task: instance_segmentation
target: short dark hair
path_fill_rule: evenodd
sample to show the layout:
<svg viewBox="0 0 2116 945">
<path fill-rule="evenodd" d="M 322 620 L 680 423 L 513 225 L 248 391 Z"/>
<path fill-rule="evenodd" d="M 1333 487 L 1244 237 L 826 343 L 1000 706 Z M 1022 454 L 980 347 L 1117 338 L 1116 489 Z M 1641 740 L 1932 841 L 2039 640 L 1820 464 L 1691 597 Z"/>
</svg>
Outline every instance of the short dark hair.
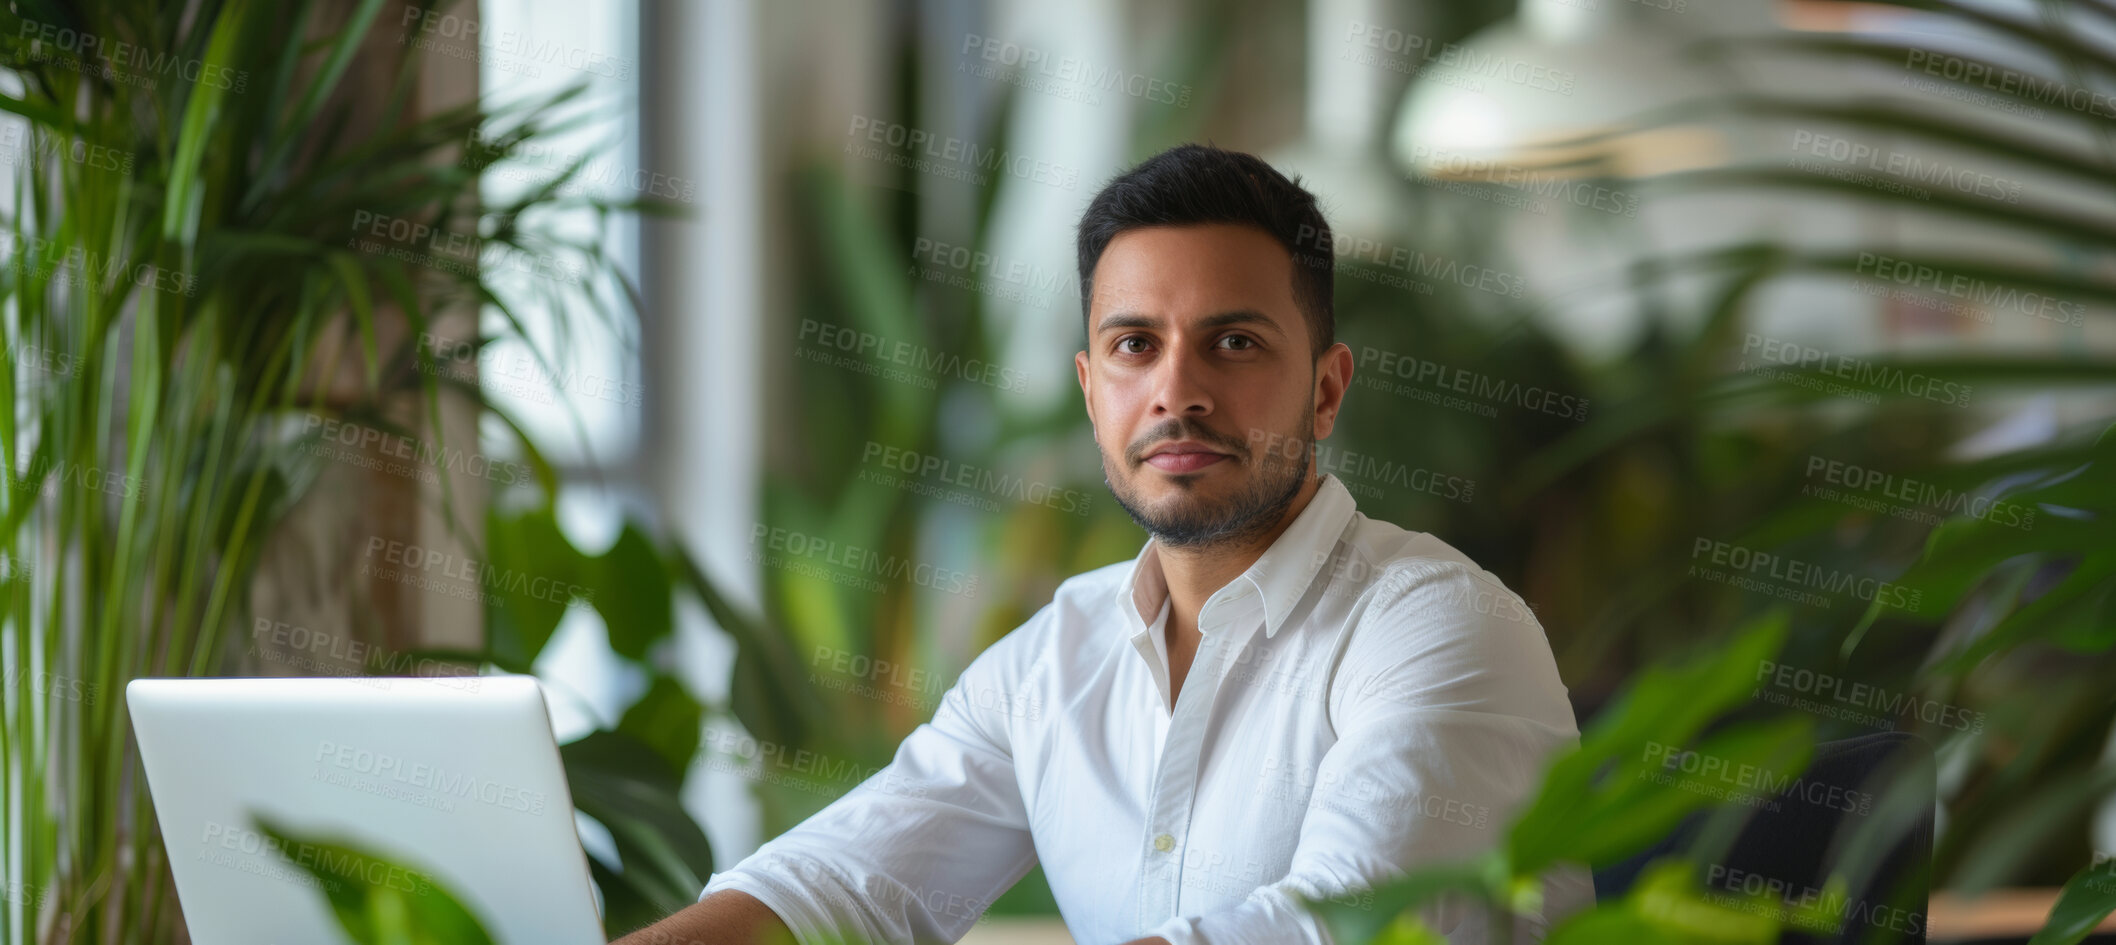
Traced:
<svg viewBox="0 0 2116 945">
<path fill-rule="evenodd" d="M 1158 153 L 1112 179 L 1093 199 L 1080 219 L 1076 246 L 1083 317 L 1089 312 L 1093 272 L 1107 245 L 1121 232 L 1142 227 L 1238 223 L 1258 227 L 1278 241 L 1292 257 L 1293 298 L 1305 316 L 1311 338 L 1311 357 L 1318 357 L 1334 343 L 1333 287 L 1334 265 L 1330 230 L 1314 195 L 1254 155 L 1204 145 L 1186 144 Z"/>
</svg>

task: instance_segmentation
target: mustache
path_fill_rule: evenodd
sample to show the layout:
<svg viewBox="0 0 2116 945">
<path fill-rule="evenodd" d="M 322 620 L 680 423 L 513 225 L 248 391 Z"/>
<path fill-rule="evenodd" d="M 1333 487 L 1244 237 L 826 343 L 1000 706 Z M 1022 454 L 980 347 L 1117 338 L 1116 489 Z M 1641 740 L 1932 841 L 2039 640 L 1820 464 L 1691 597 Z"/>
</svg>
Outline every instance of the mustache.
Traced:
<svg viewBox="0 0 2116 945">
<path fill-rule="evenodd" d="M 1126 458 L 1132 466 L 1143 463 L 1146 451 L 1163 442 L 1188 439 L 1208 444 L 1243 461 L 1250 460 L 1250 451 L 1246 443 L 1239 439 L 1221 434 L 1192 419 L 1179 417 L 1171 419 L 1155 426 L 1126 449 Z"/>
</svg>

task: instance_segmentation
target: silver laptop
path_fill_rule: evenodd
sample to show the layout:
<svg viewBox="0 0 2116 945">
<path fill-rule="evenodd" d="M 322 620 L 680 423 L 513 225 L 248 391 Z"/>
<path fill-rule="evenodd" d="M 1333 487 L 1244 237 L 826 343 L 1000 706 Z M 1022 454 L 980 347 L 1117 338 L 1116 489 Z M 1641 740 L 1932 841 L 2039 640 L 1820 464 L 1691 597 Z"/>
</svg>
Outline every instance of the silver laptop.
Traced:
<svg viewBox="0 0 2116 945">
<path fill-rule="evenodd" d="M 427 877 L 451 891 L 502 945 L 599 945 L 606 942 L 559 755 L 539 685 L 526 675 L 434 678 L 350 678 L 134 679 L 125 693 L 190 939 L 227 945 L 345 941 L 319 882 L 301 864 L 317 861 L 323 846 L 281 846 L 252 823 L 258 814 L 305 840 L 343 842 L 415 871 L 380 879 L 407 891 Z"/>
</svg>

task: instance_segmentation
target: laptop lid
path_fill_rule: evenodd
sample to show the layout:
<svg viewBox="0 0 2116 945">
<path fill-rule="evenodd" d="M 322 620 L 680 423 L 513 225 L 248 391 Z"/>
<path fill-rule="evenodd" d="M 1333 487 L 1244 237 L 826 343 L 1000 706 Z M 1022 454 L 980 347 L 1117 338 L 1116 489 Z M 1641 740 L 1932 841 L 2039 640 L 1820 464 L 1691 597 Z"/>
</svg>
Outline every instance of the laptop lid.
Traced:
<svg viewBox="0 0 2116 945">
<path fill-rule="evenodd" d="M 137 679 L 126 687 L 127 702 L 185 920 L 194 941 L 241 945 L 344 941 L 319 883 L 297 860 L 316 851 L 282 849 L 253 825 L 255 813 L 299 836 L 349 843 L 442 883 L 502 943 L 604 943 L 603 930 L 559 754 L 539 684 L 527 675 L 437 678 L 352 677 Z"/>
</svg>

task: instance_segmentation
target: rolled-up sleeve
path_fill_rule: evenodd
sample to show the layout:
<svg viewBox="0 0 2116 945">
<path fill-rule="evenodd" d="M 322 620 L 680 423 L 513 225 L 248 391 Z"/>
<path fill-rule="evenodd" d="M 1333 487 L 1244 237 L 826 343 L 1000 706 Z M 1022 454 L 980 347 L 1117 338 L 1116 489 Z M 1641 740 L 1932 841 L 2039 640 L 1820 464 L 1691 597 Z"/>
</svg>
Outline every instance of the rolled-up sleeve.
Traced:
<svg viewBox="0 0 2116 945">
<path fill-rule="evenodd" d="M 1549 756 L 1577 742 L 1577 729 L 1544 632 L 1518 597 L 1469 568 L 1451 563 L 1425 563 L 1390 575 L 1350 634 L 1330 688 L 1331 716 L 1338 738 L 1320 760 L 1287 876 L 1256 889 L 1238 904 L 1202 915 L 1176 917 L 1147 932 L 1177 945 L 1247 943 L 1330 943 L 1326 930 L 1299 904 L 1299 896 L 1371 903 L 1370 889 L 1417 867 L 1463 860 L 1499 845 L 1512 815 L 1533 795 Z M 1584 870 L 1567 866 L 1544 877 L 1544 913 L 1517 921 L 1513 942 L 1536 941 L 1553 920 L 1592 901 L 1591 881 Z M 1445 899 L 1422 912 L 1425 922 L 1456 945 L 1486 941 L 1485 916 Z"/>
<path fill-rule="evenodd" d="M 1009 660 L 1024 632 L 1018 630 L 981 654 L 943 695 L 933 718 L 906 737 L 887 766 L 788 832 L 769 841 L 730 870 L 712 874 L 700 898 L 728 888 L 751 894 L 781 917 L 803 945 L 835 939 L 881 943 L 953 942 L 967 932 L 993 900 L 1026 874 L 1036 860 L 1003 714 L 985 708 L 996 693 L 1015 692 L 1021 677 Z"/>
</svg>

